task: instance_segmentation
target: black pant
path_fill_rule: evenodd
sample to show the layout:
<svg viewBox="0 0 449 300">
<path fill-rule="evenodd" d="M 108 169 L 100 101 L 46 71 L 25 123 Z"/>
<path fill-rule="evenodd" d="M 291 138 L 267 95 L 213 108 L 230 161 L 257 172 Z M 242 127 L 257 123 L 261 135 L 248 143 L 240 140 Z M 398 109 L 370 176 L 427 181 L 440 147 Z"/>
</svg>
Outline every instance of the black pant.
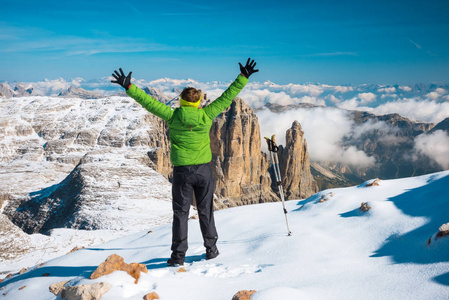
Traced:
<svg viewBox="0 0 449 300">
<path fill-rule="evenodd" d="M 214 184 L 210 162 L 206 164 L 174 167 L 172 188 L 173 204 L 173 214 L 172 241 L 172 258 L 183 261 L 188 247 L 188 226 L 189 210 L 193 200 L 193 194 L 194 192 L 199 215 L 200 226 L 206 250 L 211 251 L 216 251 L 216 244 L 218 237 L 214 221 L 213 206 L 213 196 Z"/>
</svg>

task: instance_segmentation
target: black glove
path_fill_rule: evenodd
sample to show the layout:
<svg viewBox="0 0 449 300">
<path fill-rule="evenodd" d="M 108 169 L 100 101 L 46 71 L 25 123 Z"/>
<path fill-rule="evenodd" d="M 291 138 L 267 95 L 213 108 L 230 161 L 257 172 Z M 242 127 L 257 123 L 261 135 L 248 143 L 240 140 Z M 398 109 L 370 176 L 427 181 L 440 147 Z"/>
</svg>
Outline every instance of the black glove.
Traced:
<svg viewBox="0 0 449 300">
<path fill-rule="evenodd" d="M 127 90 L 131 84 L 131 76 L 132 72 L 129 72 L 128 76 L 126 76 L 121 68 L 119 68 L 121 74 L 119 74 L 115 69 L 115 74 L 112 74 L 112 76 L 117 80 L 111 80 L 112 83 L 116 83 L 120 85 Z"/>
<path fill-rule="evenodd" d="M 250 59 L 249 57 L 244 68 L 240 62 L 239 64 L 242 75 L 246 77 L 247 78 L 249 78 L 251 75 L 252 74 L 259 71 L 260 70 L 254 70 L 254 68 L 256 65 L 256 64 L 253 59 L 250 63 Z"/>
</svg>

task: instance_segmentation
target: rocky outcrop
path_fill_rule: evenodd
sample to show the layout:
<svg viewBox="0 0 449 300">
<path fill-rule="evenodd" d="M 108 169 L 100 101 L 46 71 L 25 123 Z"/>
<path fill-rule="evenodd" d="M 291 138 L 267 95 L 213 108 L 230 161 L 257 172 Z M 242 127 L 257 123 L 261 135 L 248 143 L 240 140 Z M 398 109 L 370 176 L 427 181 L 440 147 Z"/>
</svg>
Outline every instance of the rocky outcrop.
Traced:
<svg viewBox="0 0 449 300">
<path fill-rule="evenodd" d="M 113 150 L 100 150 L 90 152 L 84 156 L 71 173 L 61 182 L 40 191 L 30 194 L 30 199 L 19 203 L 16 209 L 12 202 L 6 212 L 14 223 L 28 233 L 42 232 L 47 233 L 53 229 L 62 227 L 91 230 L 96 229 L 104 229 L 119 230 L 124 228 L 145 229 L 151 224 L 157 224 L 163 217 L 168 221 L 171 217 L 170 186 L 164 178 L 151 168 L 152 164 L 149 158 L 145 154 Z M 161 207 L 166 207 L 166 213 L 149 213 L 153 207 Z M 142 211 L 140 207 L 146 207 L 149 211 Z"/>
<path fill-rule="evenodd" d="M 137 284 L 140 277 L 140 272 L 148 273 L 148 271 L 145 264 L 133 263 L 129 264 L 125 263 L 123 257 L 116 254 L 112 254 L 104 262 L 100 264 L 96 270 L 91 274 L 90 279 L 96 279 L 102 276 L 110 274 L 116 271 L 122 271 L 126 272 L 135 279 L 135 284 Z"/>
<path fill-rule="evenodd" d="M 285 191 L 285 195 L 287 199 L 305 199 L 317 192 L 318 192 L 318 186 L 310 171 L 310 166 L 309 157 L 306 140 L 304 138 L 304 133 L 299 122 L 295 120 L 291 128 L 286 131 L 286 147 L 281 146 L 278 153 L 283 187 Z"/>
<path fill-rule="evenodd" d="M 32 85 L 31 84 L 17 83 L 15 88 L 14 89 L 14 96 L 17 97 L 29 96 L 34 95 L 34 89 Z"/>
<path fill-rule="evenodd" d="M 0 83 L 0 94 L 4 96 L 0 96 L 6 98 L 10 98 L 14 96 L 14 90 L 6 83 Z"/>
<path fill-rule="evenodd" d="M 271 188 L 271 181 L 268 171 L 269 163 L 268 156 L 261 152 L 261 142 L 260 131 L 257 117 L 249 106 L 241 98 L 236 98 L 228 109 L 218 116 L 214 121 L 210 134 L 212 155 L 213 155 L 212 165 L 214 177 L 216 181 L 215 186 L 215 193 L 219 198 L 216 204 L 220 207 L 226 207 L 271 201 L 275 201 L 277 197 L 273 192 Z"/>
<path fill-rule="evenodd" d="M 252 109 L 241 98 L 236 98 L 228 109 L 216 118 L 210 132 L 211 146 L 213 157 L 212 163 L 214 176 L 216 180 L 215 193 L 218 197 L 216 203 L 217 207 L 226 207 L 265 202 L 278 201 L 279 197 L 274 193 L 270 173 L 270 163 L 268 154 L 261 152 L 261 137 L 258 119 Z M 317 192 L 317 185 L 310 172 L 310 167 L 307 146 L 303 138 L 304 134 L 301 129 L 299 123 L 295 122 L 292 128 L 287 133 L 287 140 L 286 145 L 280 152 L 281 166 L 281 174 L 286 192 L 287 199 L 306 198 Z"/>
<path fill-rule="evenodd" d="M 70 98 L 92 99 L 97 99 L 104 98 L 104 96 L 98 93 L 91 91 L 86 90 L 82 88 L 71 86 L 70 86 L 67 91 L 62 92 L 57 96 L 61 97 Z"/>
</svg>

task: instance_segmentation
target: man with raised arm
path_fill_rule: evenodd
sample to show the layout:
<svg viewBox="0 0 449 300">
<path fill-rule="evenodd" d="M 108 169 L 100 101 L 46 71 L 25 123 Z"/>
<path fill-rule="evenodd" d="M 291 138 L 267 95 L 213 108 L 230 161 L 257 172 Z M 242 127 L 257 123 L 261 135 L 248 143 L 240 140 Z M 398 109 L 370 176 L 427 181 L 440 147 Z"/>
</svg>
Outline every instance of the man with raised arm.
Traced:
<svg viewBox="0 0 449 300">
<path fill-rule="evenodd" d="M 232 101 L 246 85 L 251 74 L 260 71 L 254 69 L 256 63 L 248 59 L 245 66 L 239 63 L 241 73 L 220 97 L 205 107 L 200 107 L 201 95 L 197 89 L 190 87 L 185 88 L 180 95 L 180 107 L 175 109 L 156 100 L 138 88 L 135 84 L 131 84 L 131 72 L 126 76 L 121 68 L 112 75 L 115 79 L 111 81 L 125 88 L 127 94 L 134 99 L 150 112 L 163 119 L 167 122 L 169 127 L 171 148 L 170 159 L 173 165 L 172 201 L 173 207 L 173 216 L 171 256 L 167 262 L 167 266 L 178 266 L 183 265 L 188 247 L 187 239 L 188 235 L 187 227 L 190 207 L 192 202 L 194 193 L 198 210 L 200 226 L 206 250 L 206 259 L 212 259 L 218 256 L 219 252 L 216 245 L 218 237 L 214 221 L 213 206 L 213 198 L 214 184 L 210 162 L 212 157 L 209 134 L 214 118 L 231 105 Z"/>
</svg>

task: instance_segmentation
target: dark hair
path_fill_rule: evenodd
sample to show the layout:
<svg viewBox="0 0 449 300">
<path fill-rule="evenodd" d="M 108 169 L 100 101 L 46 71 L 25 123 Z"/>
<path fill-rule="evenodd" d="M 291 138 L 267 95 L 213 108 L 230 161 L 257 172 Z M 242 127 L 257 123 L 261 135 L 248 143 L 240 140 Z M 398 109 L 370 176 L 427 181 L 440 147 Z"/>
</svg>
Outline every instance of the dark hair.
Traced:
<svg viewBox="0 0 449 300">
<path fill-rule="evenodd" d="M 181 98 L 186 101 L 194 103 L 199 101 L 200 97 L 200 92 L 196 89 L 192 87 L 186 87 L 181 93 Z"/>
</svg>

